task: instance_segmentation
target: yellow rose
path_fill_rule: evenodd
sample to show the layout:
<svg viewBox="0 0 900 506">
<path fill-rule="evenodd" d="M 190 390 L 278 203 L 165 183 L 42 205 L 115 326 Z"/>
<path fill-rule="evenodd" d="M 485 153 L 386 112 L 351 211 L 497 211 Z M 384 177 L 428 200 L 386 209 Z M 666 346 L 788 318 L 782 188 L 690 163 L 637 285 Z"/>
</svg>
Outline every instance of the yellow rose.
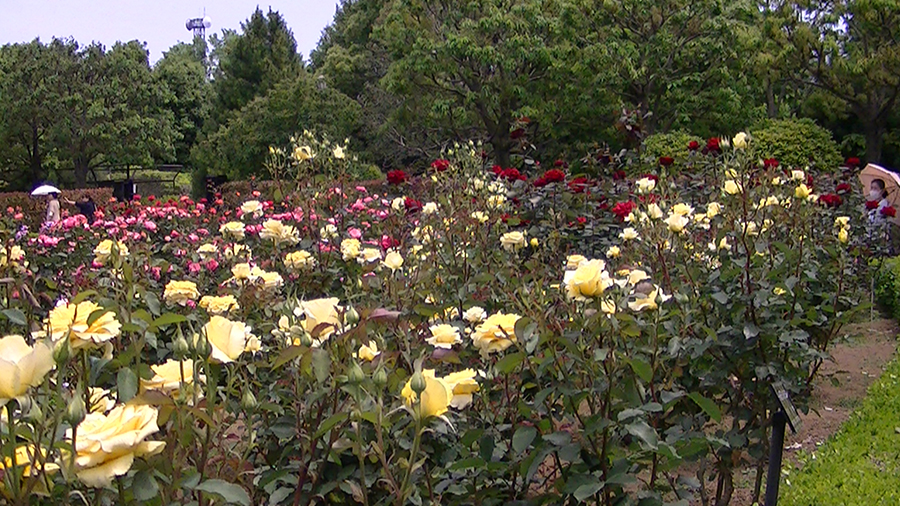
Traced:
<svg viewBox="0 0 900 506">
<path fill-rule="evenodd" d="M 806 179 L 806 177 L 804 171 L 800 170 L 792 170 L 791 172 L 792 180 L 797 181 L 802 181 Z"/>
<path fill-rule="evenodd" d="M 682 233 L 690 220 L 689 218 L 683 215 L 675 214 L 671 214 L 665 221 L 670 231 L 677 233 Z"/>
<path fill-rule="evenodd" d="M 727 237 L 723 237 L 720 241 L 718 245 L 718 249 L 721 250 L 730 250 L 731 246 L 728 242 Z"/>
<path fill-rule="evenodd" d="M 838 238 L 840 242 L 840 243 L 844 244 L 848 243 L 849 239 L 849 234 L 847 228 L 841 228 L 838 233 Z"/>
<path fill-rule="evenodd" d="M 182 379 L 185 386 L 192 385 L 194 381 L 194 366 L 193 361 L 189 359 L 185 359 L 184 361 L 170 360 L 163 364 L 150 366 L 155 376 L 148 380 L 141 379 L 141 385 L 143 390 L 153 390 L 161 392 L 165 394 L 177 394 L 181 391 Z M 205 377 L 202 375 L 198 375 L 198 382 L 205 382 Z"/>
<path fill-rule="evenodd" d="M 507 199 L 504 195 L 491 195 L 488 199 L 487 204 L 489 208 L 493 209 L 497 209 L 501 208 Z"/>
<path fill-rule="evenodd" d="M 516 339 L 515 332 L 515 324 L 521 318 L 516 314 L 495 313 L 487 318 L 483 323 L 477 326 L 471 336 L 474 346 L 478 348 L 484 356 L 494 352 L 502 351 L 510 347 Z"/>
<path fill-rule="evenodd" d="M 425 388 L 421 393 L 421 399 L 419 405 L 419 415 L 425 418 L 436 416 L 440 416 L 447 412 L 453 397 L 452 388 L 443 380 L 435 377 L 433 369 L 427 369 L 422 371 L 422 375 L 425 381 Z M 418 396 L 412 388 L 411 384 L 412 377 L 405 385 L 400 393 L 406 405 L 412 407 L 419 400 Z"/>
<path fill-rule="evenodd" d="M 261 239 L 268 240 L 272 240 L 276 246 L 284 243 L 292 245 L 299 242 L 299 233 L 295 227 L 283 224 L 280 220 L 269 219 L 264 222 L 259 234 Z"/>
<path fill-rule="evenodd" d="M 123 242 L 119 241 L 114 244 L 112 240 L 107 239 L 100 242 L 94 249 L 95 261 L 100 264 L 105 264 L 113 254 L 115 248 L 119 257 L 127 257 L 129 254 L 128 248 Z"/>
<path fill-rule="evenodd" d="M 241 212 L 245 215 L 251 215 L 255 217 L 258 217 L 262 215 L 264 211 L 263 205 L 259 201 L 255 200 L 251 200 L 243 203 L 240 208 Z"/>
<path fill-rule="evenodd" d="M 7 248 L 0 247 L 0 268 L 9 264 L 17 265 L 22 264 L 27 266 L 27 262 L 23 262 L 25 255 L 24 249 L 17 245 L 12 245 L 7 251 Z"/>
<path fill-rule="evenodd" d="M 645 177 L 636 181 L 636 185 L 638 189 L 638 194 L 644 194 L 649 193 L 653 191 L 656 185 L 656 181 L 650 178 Z"/>
<path fill-rule="evenodd" d="M 653 291 L 649 294 L 645 295 L 640 293 L 637 299 L 628 303 L 628 307 L 633 311 L 639 312 L 645 310 L 654 310 L 658 308 L 657 300 L 664 302 L 672 296 L 666 296 L 658 286 L 655 286 Z"/>
<path fill-rule="evenodd" d="M 343 148 L 340 146 L 336 146 L 333 151 L 332 153 L 334 158 L 337 159 L 343 159 L 345 158 L 345 154 Z"/>
<path fill-rule="evenodd" d="M 314 156 L 309 146 L 299 146 L 294 149 L 293 154 L 294 159 L 298 162 L 302 162 L 314 158 Z"/>
<path fill-rule="evenodd" d="M 37 466 L 40 471 L 41 467 L 40 461 L 44 462 L 42 470 L 47 473 L 54 473 L 59 470 L 59 466 L 53 463 L 47 462 L 47 453 L 44 448 L 40 448 L 40 460 L 38 457 L 38 449 L 32 444 L 24 444 L 16 448 L 15 453 L 15 464 L 9 456 L 5 456 L 3 463 L 0 463 L 0 470 L 4 471 L 16 467 L 23 467 L 22 474 L 23 478 L 32 476 L 33 466 Z"/>
<path fill-rule="evenodd" d="M 40 385 L 43 381 L 45 376 L 54 366 L 51 347 L 44 341 L 36 342 L 34 346 L 29 346 L 21 335 L 10 335 L 0 339 L 0 406 L 5 406 L 9 400 L 25 394 L 29 388 Z"/>
<path fill-rule="evenodd" d="M 333 238 L 338 236 L 338 231 L 336 226 L 332 224 L 328 224 L 319 229 L 320 234 L 323 239 Z"/>
<path fill-rule="evenodd" d="M 802 183 L 795 188 L 794 194 L 796 198 L 800 198 L 804 199 L 810 196 L 812 190 L 806 186 L 806 184 Z"/>
<path fill-rule="evenodd" d="M 606 299 L 601 302 L 601 311 L 608 315 L 614 315 L 617 310 L 616 302 L 611 299 Z"/>
<path fill-rule="evenodd" d="M 749 236 L 753 236 L 758 235 L 758 225 L 754 222 L 751 221 L 743 224 L 743 233 Z"/>
<path fill-rule="evenodd" d="M 574 271 L 569 271 L 565 280 L 568 298 L 579 300 L 583 300 L 600 296 L 608 288 L 613 285 L 613 280 L 605 269 L 605 263 L 603 260 L 595 259 L 586 262 L 581 265 Z"/>
<path fill-rule="evenodd" d="M 157 425 L 158 409 L 148 405 L 120 405 L 107 414 L 89 413 L 78 427 L 77 438 L 74 442 L 76 475 L 87 486 L 101 488 L 110 486 L 114 477 L 125 475 L 131 467 L 135 457 L 154 455 L 162 451 L 165 446 L 165 442 L 145 441 L 146 438 L 159 430 Z M 73 435 L 71 428 L 67 432 L 67 438 L 71 439 Z"/>
<path fill-rule="evenodd" d="M 422 209 L 422 214 L 425 215 L 430 215 L 436 213 L 438 210 L 438 205 L 434 202 L 429 202 L 425 204 L 424 205 Z"/>
<path fill-rule="evenodd" d="M 448 386 L 452 393 L 451 406 L 457 409 L 463 409 L 472 403 L 473 399 L 473 394 L 479 391 L 480 387 L 475 379 L 477 373 L 472 369 L 467 369 L 449 374 L 441 378 Z"/>
<path fill-rule="evenodd" d="M 316 259 L 308 252 L 304 250 L 299 250 L 286 255 L 284 259 L 284 263 L 287 268 L 295 271 L 312 269 L 316 264 Z"/>
<path fill-rule="evenodd" d="M 639 235 L 635 229 L 631 227 L 626 227 L 618 236 L 625 241 L 633 240 L 637 240 L 639 237 Z"/>
<path fill-rule="evenodd" d="M 164 296 L 164 300 L 169 304 L 178 304 L 185 307 L 189 301 L 196 300 L 200 295 L 195 283 L 190 281 L 177 281 L 173 280 L 168 282 L 165 287 Z"/>
<path fill-rule="evenodd" d="M 251 280 L 251 275 L 252 269 L 248 263 L 238 263 L 233 266 L 231 270 L 234 280 L 244 281 L 247 280 Z"/>
<path fill-rule="evenodd" d="M 227 295 L 223 296 L 205 296 L 200 299 L 199 304 L 200 307 L 206 309 L 208 313 L 218 315 L 224 315 L 232 311 L 239 309 L 239 305 L 236 299 L 233 295 Z"/>
<path fill-rule="evenodd" d="M 606 252 L 606 256 L 609 258 L 616 258 L 620 256 L 621 252 L 619 247 L 617 246 L 611 246 Z"/>
<path fill-rule="evenodd" d="M 745 149 L 748 144 L 750 139 L 748 135 L 744 132 L 740 132 L 732 139 L 732 144 L 735 149 Z"/>
<path fill-rule="evenodd" d="M 299 316 L 305 317 L 300 323 L 301 327 L 308 333 L 318 342 L 323 342 L 329 338 L 334 332 L 340 328 L 342 323 L 339 314 L 342 309 L 339 305 L 339 298 L 322 298 L 313 300 L 300 302 L 299 310 Z"/>
<path fill-rule="evenodd" d="M 478 306 L 472 306 L 463 313 L 463 319 L 471 324 L 479 323 L 484 320 L 487 316 L 486 311 L 482 308 Z"/>
<path fill-rule="evenodd" d="M 507 251 L 515 251 L 523 248 L 527 245 L 525 235 L 519 231 L 512 231 L 514 232 L 509 232 L 503 235 L 500 240 L 502 247 Z"/>
<path fill-rule="evenodd" d="M 834 226 L 837 228 L 849 228 L 850 217 L 848 216 L 840 216 L 835 219 Z"/>
<path fill-rule="evenodd" d="M 214 244 L 208 243 L 201 246 L 197 249 L 197 253 L 199 254 L 201 258 L 207 259 L 213 257 L 217 252 L 217 248 Z"/>
<path fill-rule="evenodd" d="M 531 239 L 530 239 L 529 243 L 531 247 L 535 247 L 535 248 L 539 246 L 539 242 L 537 238 L 533 238 Z"/>
<path fill-rule="evenodd" d="M 353 355 L 357 358 L 361 360 L 372 361 L 382 352 L 378 349 L 376 341 L 369 341 L 369 343 L 361 345 L 358 351 Z"/>
<path fill-rule="evenodd" d="M 262 280 L 264 289 L 271 290 L 282 286 L 284 283 L 283 277 L 277 272 L 271 272 L 263 270 L 258 267 L 253 267 L 250 274 L 250 279 L 254 281 Z"/>
<path fill-rule="evenodd" d="M 488 221 L 488 217 L 484 212 L 480 211 L 475 211 L 470 215 L 472 219 L 476 220 L 480 223 L 484 223 Z"/>
<path fill-rule="evenodd" d="M 359 256 L 361 249 L 361 245 L 359 240 L 351 238 L 347 238 L 342 241 L 340 247 L 343 258 L 345 261 L 355 259 Z"/>
<path fill-rule="evenodd" d="M 90 402 L 89 409 L 87 409 L 91 412 L 105 413 L 107 412 L 115 407 L 115 401 L 113 395 L 109 390 L 97 387 L 89 387 L 88 389 Z"/>
<path fill-rule="evenodd" d="M 566 266 L 566 270 L 575 270 L 581 265 L 588 260 L 585 256 L 574 254 L 567 257 Z"/>
<path fill-rule="evenodd" d="M 221 225 L 219 230 L 221 234 L 226 237 L 233 239 L 243 239 L 245 235 L 245 228 L 244 224 L 240 222 L 233 221 Z"/>
<path fill-rule="evenodd" d="M 381 253 L 378 249 L 372 248 L 363 248 L 359 253 L 357 257 L 357 261 L 361 264 L 372 263 L 376 262 L 381 259 Z"/>
<path fill-rule="evenodd" d="M 773 293 L 778 296 L 784 295 L 786 292 L 786 290 L 780 287 L 776 287 L 773 289 Z"/>
<path fill-rule="evenodd" d="M 218 363 L 229 363 L 238 358 L 244 351 L 247 339 L 251 336 L 250 328 L 242 322 L 235 322 L 218 315 L 211 317 L 209 322 L 202 329 L 211 347 L 210 359 Z"/>
<path fill-rule="evenodd" d="M 240 244 L 234 244 L 225 248 L 224 253 L 226 259 L 231 260 L 236 258 L 243 259 L 247 259 L 251 256 L 251 252 L 250 248 L 244 245 Z"/>
<path fill-rule="evenodd" d="M 438 348 L 451 349 L 453 345 L 461 342 L 461 339 L 459 331 L 455 326 L 447 324 L 442 324 L 438 325 L 434 325 L 430 327 L 431 337 L 427 338 L 426 342 Z"/>
<path fill-rule="evenodd" d="M 724 186 L 724 192 L 730 195 L 740 194 L 742 190 L 738 183 L 730 179 L 725 181 Z"/>
<path fill-rule="evenodd" d="M 260 352 L 262 348 L 262 344 L 259 338 L 254 335 L 250 335 L 246 342 L 245 346 L 244 351 L 253 354 Z"/>
<path fill-rule="evenodd" d="M 627 274 L 626 284 L 633 286 L 636 285 L 642 281 L 650 279 L 650 276 L 643 270 L 636 269 L 631 271 Z"/>
<path fill-rule="evenodd" d="M 721 213 L 723 207 L 719 203 L 715 202 L 708 203 L 706 216 L 711 219 Z"/>
<path fill-rule="evenodd" d="M 648 206 L 647 214 L 650 218 L 655 219 L 661 219 L 663 216 L 663 212 L 659 205 L 653 203 Z"/>
<path fill-rule="evenodd" d="M 385 256 L 385 258 L 382 264 L 393 271 L 395 271 L 401 268 L 404 261 L 402 256 L 397 252 L 393 250 L 389 250 Z"/>
<path fill-rule="evenodd" d="M 50 328 L 50 335 L 52 340 L 56 341 L 68 335 L 73 349 L 102 344 L 119 335 L 121 327 L 113 312 L 105 310 L 93 302 L 84 301 L 76 305 L 71 303 L 64 306 L 59 306 L 51 310 L 47 320 Z M 88 319 L 95 311 L 101 311 L 102 315 L 88 325 Z"/>
<path fill-rule="evenodd" d="M 682 203 L 677 203 L 671 210 L 672 214 L 682 216 L 688 216 L 692 214 L 694 210 L 690 205 Z"/>
<path fill-rule="evenodd" d="M 401 212 L 405 210 L 405 197 L 398 197 L 393 199 L 391 203 L 391 208 L 396 211 Z"/>
</svg>

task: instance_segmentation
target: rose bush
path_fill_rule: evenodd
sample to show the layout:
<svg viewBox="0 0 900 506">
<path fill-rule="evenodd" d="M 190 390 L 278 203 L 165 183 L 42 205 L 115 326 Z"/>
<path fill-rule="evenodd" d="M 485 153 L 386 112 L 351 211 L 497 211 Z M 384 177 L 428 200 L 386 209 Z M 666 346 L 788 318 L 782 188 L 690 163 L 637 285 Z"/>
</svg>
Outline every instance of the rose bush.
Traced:
<svg viewBox="0 0 900 506">
<path fill-rule="evenodd" d="M 346 146 L 317 141 L 273 153 L 272 166 L 301 171 L 311 163 L 327 164 L 338 181 L 321 181 L 286 172 L 272 201 L 252 192 L 230 207 L 221 194 L 211 201 L 139 199 L 111 205 L 93 221 L 69 220 L 41 233 L 22 229 L 14 211 L 1 213 L 0 238 L 9 246 L 0 267 L 0 328 L 12 351 L 0 361 L 14 380 L 3 380 L 6 415 L 1 449 L 9 459 L 1 490 L 10 503 L 61 502 L 80 495 L 100 504 L 223 502 L 238 504 L 499 504 L 517 500 L 532 504 L 659 504 L 693 497 L 703 504 L 729 504 L 738 470 L 749 469 L 759 495 L 774 399 L 768 385 L 782 384 L 802 411 L 807 409 L 812 382 L 841 326 L 861 310 L 858 278 L 865 268 L 859 220 L 862 204 L 845 191 L 842 199 L 820 199 L 850 180 L 761 160 L 752 133 L 727 140 L 712 139 L 647 165 L 632 153 L 596 156 L 579 164 L 587 173 L 569 173 L 564 161 L 550 169 L 486 167 L 477 144 L 456 146 L 418 176 L 394 176 L 388 192 L 343 184 L 340 174 L 354 161 Z M 19 459 L 23 441 L 35 448 Z"/>
</svg>

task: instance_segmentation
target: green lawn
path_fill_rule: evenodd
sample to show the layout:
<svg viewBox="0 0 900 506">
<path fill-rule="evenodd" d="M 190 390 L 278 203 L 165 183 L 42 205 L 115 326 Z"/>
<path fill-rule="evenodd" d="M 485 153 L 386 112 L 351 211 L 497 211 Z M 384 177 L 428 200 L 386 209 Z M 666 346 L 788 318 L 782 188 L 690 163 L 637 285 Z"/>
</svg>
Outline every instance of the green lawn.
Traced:
<svg viewBox="0 0 900 506">
<path fill-rule="evenodd" d="M 784 474 L 779 505 L 793 506 L 866 505 L 900 505 L 900 356 L 889 363 L 881 378 L 870 387 L 868 394 L 841 429 L 813 455 L 805 455 L 802 470 L 794 469 Z"/>
</svg>

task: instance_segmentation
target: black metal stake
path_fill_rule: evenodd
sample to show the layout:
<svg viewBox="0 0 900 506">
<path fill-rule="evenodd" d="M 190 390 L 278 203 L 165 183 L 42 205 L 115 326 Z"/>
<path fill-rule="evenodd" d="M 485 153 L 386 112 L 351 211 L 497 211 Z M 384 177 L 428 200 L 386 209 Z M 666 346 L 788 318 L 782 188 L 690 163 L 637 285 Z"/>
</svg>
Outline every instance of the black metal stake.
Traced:
<svg viewBox="0 0 900 506">
<path fill-rule="evenodd" d="M 785 431 L 788 418 L 784 411 L 779 410 L 774 413 L 772 421 L 773 428 L 768 469 L 767 481 L 765 499 L 765 506 L 776 506 L 777 504 L 783 453 Z"/>
</svg>

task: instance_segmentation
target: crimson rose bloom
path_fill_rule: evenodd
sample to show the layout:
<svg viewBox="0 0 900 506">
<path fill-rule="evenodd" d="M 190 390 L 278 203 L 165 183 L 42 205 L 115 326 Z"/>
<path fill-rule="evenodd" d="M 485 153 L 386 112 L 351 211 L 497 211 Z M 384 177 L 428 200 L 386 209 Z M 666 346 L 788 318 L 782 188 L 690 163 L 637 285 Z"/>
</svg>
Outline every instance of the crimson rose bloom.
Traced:
<svg viewBox="0 0 900 506">
<path fill-rule="evenodd" d="M 423 206 L 421 202 L 417 200 L 413 199 L 407 196 L 404 201 L 404 205 L 408 212 L 411 213 L 417 212 L 421 210 Z"/>
<path fill-rule="evenodd" d="M 843 193 L 849 193 L 851 189 L 851 187 L 849 183 L 840 183 L 842 184 L 838 184 L 836 188 L 836 192 L 840 194 Z"/>
<path fill-rule="evenodd" d="M 509 168 L 504 170 L 500 173 L 500 177 L 506 179 L 510 181 L 514 181 L 519 179 L 523 179 L 523 177 L 519 170 L 515 168 Z"/>
<path fill-rule="evenodd" d="M 888 217 L 895 217 L 896 215 L 896 209 L 889 205 L 885 207 L 880 211 L 881 215 Z"/>
<path fill-rule="evenodd" d="M 778 160 L 774 158 L 769 158 L 764 160 L 764 167 L 767 168 L 776 168 L 780 165 L 779 164 Z"/>
<path fill-rule="evenodd" d="M 721 151 L 720 144 L 720 140 L 717 138 L 711 138 L 707 140 L 707 145 L 705 149 L 707 153 L 718 153 Z"/>
<path fill-rule="evenodd" d="M 623 180 L 626 178 L 626 174 L 624 170 L 618 170 L 614 172 L 613 177 L 614 180 Z"/>
<path fill-rule="evenodd" d="M 588 178 L 584 176 L 580 176 L 571 180 L 568 184 L 570 190 L 575 193 L 583 193 L 589 184 Z"/>
<path fill-rule="evenodd" d="M 450 164 L 449 160 L 443 159 L 439 159 L 432 162 L 431 167 L 439 172 L 445 171 L 449 168 Z"/>
<path fill-rule="evenodd" d="M 698 141 L 690 141 L 688 145 L 688 149 L 691 151 L 695 151 L 699 149 L 700 145 Z"/>
<path fill-rule="evenodd" d="M 839 207 L 842 203 L 842 199 L 839 195 L 833 194 L 824 194 L 819 197 L 819 202 L 829 207 Z"/>
<path fill-rule="evenodd" d="M 879 201 L 873 200 L 868 200 L 865 205 L 867 210 L 872 210 L 877 208 L 879 204 Z"/>
<path fill-rule="evenodd" d="M 542 177 L 549 182 L 560 182 L 565 180 L 565 174 L 562 170 L 556 169 L 547 170 Z"/>
<path fill-rule="evenodd" d="M 563 160 L 559 159 L 555 161 L 553 166 L 556 167 L 568 168 L 568 163 Z"/>
<path fill-rule="evenodd" d="M 667 167 L 673 164 L 674 160 L 673 158 L 669 157 L 660 157 L 658 161 L 659 161 L 659 164 L 665 167 Z"/>
<path fill-rule="evenodd" d="M 405 172 L 401 170 L 392 170 L 387 173 L 387 180 L 390 184 L 397 185 L 401 184 L 407 180 L 407 176 Z"/>
<path fill-rule="evenodd" d="M 503 168 L 499 165 L 493 165 L 491 169 L 491 170 L 494 174 L 499 176 L 503 171 Z"/>
<path fill-rule="evenodd" d="M 847 167 L 853 168 L 859 166 L 860 164 L 860 159 L 856 157 L 851 157 L 846 160 L 846 163 Z"/>
<path fill-rule="evenodd" d="M 636 203 L 629 201 L 624 202 L 620 202 L 614 205 L 611 211 L 618 217 L 623 221 L 636 207 Z"/>
</svg>

